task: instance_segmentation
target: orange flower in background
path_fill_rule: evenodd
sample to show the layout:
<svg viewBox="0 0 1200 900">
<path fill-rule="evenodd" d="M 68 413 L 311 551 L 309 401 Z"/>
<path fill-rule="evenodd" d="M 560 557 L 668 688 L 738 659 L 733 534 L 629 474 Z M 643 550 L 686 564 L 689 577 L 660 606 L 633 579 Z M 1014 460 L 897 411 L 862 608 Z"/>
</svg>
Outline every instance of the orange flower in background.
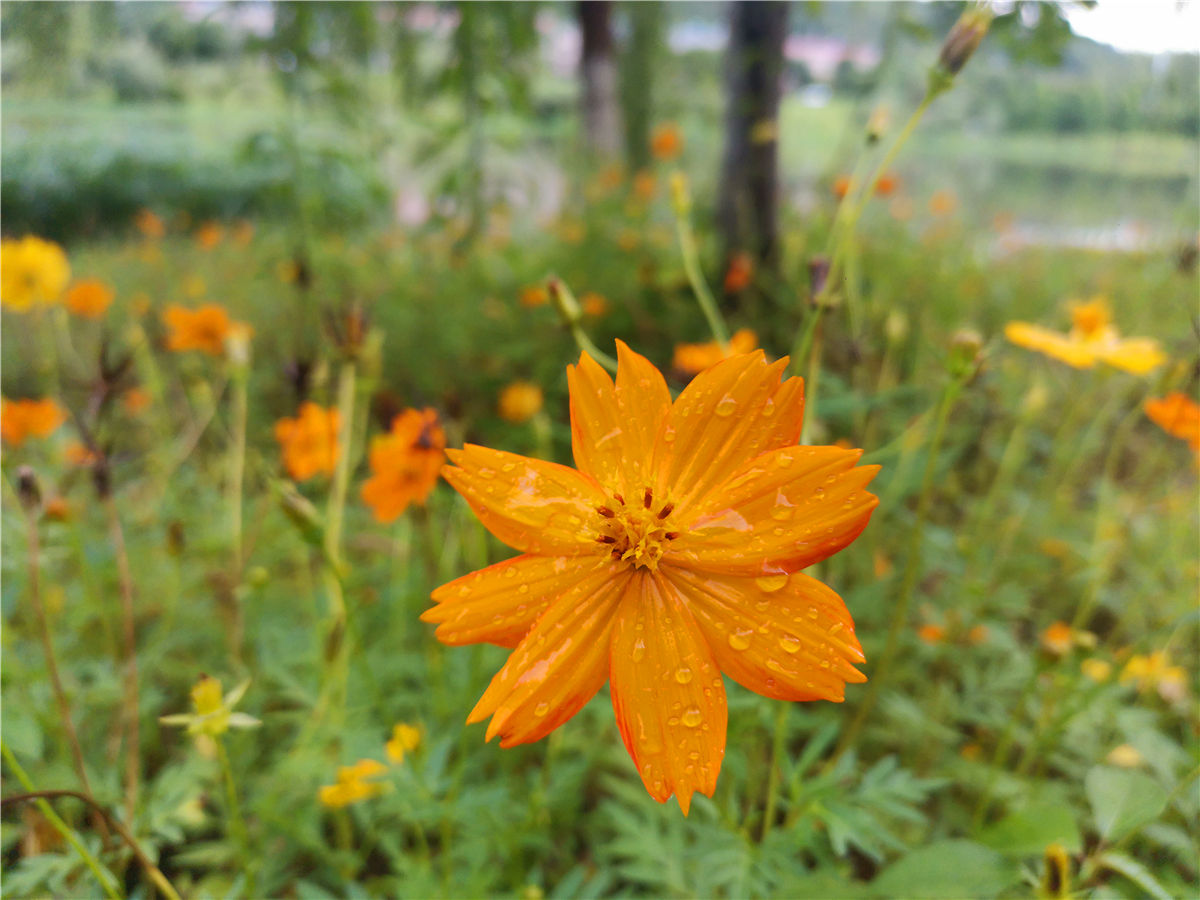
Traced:
<svg viewBox="0 0 1200 900">
<path fill-rule="evenodd" d="M 609 307 L 608 300 L 602 295 L 593 291 L 586 292 L 579 298 L 583 313 L 587 316 L 592 317 L 599 317 L 605 315 L 608 311 Z"/>
<path fill-rule="evenodd" d="M 369 460 L 372 476 L 362 485 L 361 496 L 372 509 L 376 520 L 383 523 L 395 521 L 411 503 L 424 504 L 435 486 L 444 460 L 445 436 L 434 410 L 427 408 L 423 410 L 408 409 L 396 416 L 388 433 L 374 438 L 370 449 Z"/>
<path fill-rule="evenodd" d="M 663 377 L 650 362 L 619 342 L 617 382 L 586 354 L 568 370 L 575 469 L 473 445 L 448 452 L 453 464 L 442 472 L 493 534 L 523 554 L 451 582 L 433 591 L 434 606 L 422 615 L 447 645 L 488 642 L 515 649 L 468 717 L 469 724 L 491 716 L 486 739 L 500 735 L 502 748 L 538 740 L 571 718 L 608 681 L 620 733 L 648 792 L 661 803 L 674 794 L 686 815 L 694 791 L 711 796 L 724 754 L 727 714 L 722 672 L 755 692 L 780 700 L 843 700 L 845 684 L 866 680 L 853 666 L 864 661 L 850 615 L 838 594 L 800 571 L 849 545 L 865 527 L 878 500 L 864 489 L 879 467 L 856 465 L 862 451 L 796 445 L 803 416 L 803 382 L 797 377 L 780 383 L 787 359 L 769 365 L 761 351 L 729 358 L 704 371 L 673 402 Z"/>
<path fill-rule="evenodd" d="M 889 196 L 895 191 L 899 184 L 899 179 L 895 176 L 889 173 L 885 173 L 878 178 L 875 187 L 875 194 L 879 196 Z"/>
<path fill-rule="evenodd" d="M 197 230 L 195 234 L 195 238 L 198 244 L 203 250 L 208 251 L 212 250 L 220 243 L 224 236 L 224 230 L 220 224 L 215 222 L 210 221 L 202 224 Z"/>
<path fill-rule="evenodd" d="M 97 279 L 87 279 L 76 282 L 68 291 L 65 300 L 65 304 L 70 312 L 85 318 L 99 318 L 107 309 L 114 299 L 114 292 L 103 282 Z"/>
<path fill-rule="evenodd" d="M 135 227 L 147 239 L 160 239 L 165 235 L 166 229 L 165 224 L 162 219 L 151 210 L 144 208 L 136 214 L 134 221 Z"/>
<path fill-rule="evenodd" d="M 498 402 L 498 412 L 504 420 L 519 424 L 529 420 L 542 409 L 544 398 L 542 389 L 536 384 L 524 381 L 517 381 L 506 386 L 501 393 Z"/>
<path fill-rule="evenodd" d="M 746 252 L 737 252 L 730 260 L 724 279 L 724 289 L 726 293 L 736 293 L 742 291 L 752 283 L 754 275 L 754 265 L 752 257 Z"/>
<path fill-rule="evenodd" d="M 1087 302 L 1070 304 L 1072 327 L 1069 333 L 1063 334 L 1026 322 L 1010 322 L 1005 328 L 1005 334 L 1009 341 L 1022 347 L 1040 352 L 1076 368 L 1092 368 L 1098 361 L 1134 374 L 1145 374 L 1165 362 L 1166 357 L 1156 340 L 1149 338 L 1121 338 L 1111 322 L 1111 314 L 1107 302 L 1100 296 Z"/>
<path fill-rule="evenodd" d="M 302 405 L 296 418 L 284 418 L 277 421 L 274 428 L 276 440 L 280 443 L 285 467 L 292 479 L 303 481 L 318 474 L 331 475 L 335 469 L 339 452 L 340 415 L 336 408 L 325 409 L 312 402 L 307 402 Z"/>
<path fill-rule="evenodd" d="M 549 302 L 549 294 L 547 288 L 543 285 L 531 285 L 523 288 L 520 294 L 520 301 L 521 305 L 527 308 L 533 308 L 545 305 Z"/>
<path fill-rule="evenodd" d="M 715 341 L 690 344 L 677 344 L 674 350 L 672 365 L 673 369 L 686 375 L 693 375 L 715 364 L 725 358 L 738 354 L 749 353 L 757 348 L 757 338 L 755 332 L 749 329 L 740 329 L 730 338 L 728 353 L 722 352 L 720 345 Z"/>
<path fill-rule="evenodd" d="M 19 446 L 29 437 L 45 438 L 54 432 L 66 419 L 66 413 L 53 399 L 47 398 L 39 400 L 25 399 L 15 400 L 0 397 L 0 437 L 4 442 L 14 447 Z"/>
<path fill-rule="evenodd" d="M 933 645 L 944 642 L 946 638 L 946 629 L 941 625 L 934 623 L 928 623 L 919 627 L 917 631 L 918 636 L 922 642 Z"/>
<path fill-rule="evenodd" d="M 835 196 L 839 199 L 843 199 L 849 192 L 851 185 L 851 177 L 844 175 L 838 175 L 833 182 L 832 190 Z"/>
<path fill-rule="evenodd" d="M 653 198 L 657 187 L 657 181 L 655 175 L 651 172 L 645 170 L 641 170 L 635 174 L 632 182 L 633 192 L 636 198 L 642 201 L 648 201 Z"/>
<path fill-rule="evenodd" d="M 1052 654 L 1058 656 L 1062 656 L 1070 652 L 1075 642 L 1075 634 L 1070 625 L 1060 620 L 1045 628 L 1041 635 L 1040 640 L 1042 647 Z"/>
<path fill-rule="evenodd" d="M 70 520 L 72 516 L 72 510 L 69 502 L 63 496 L 55 496 L 46 500 L 43 507 L 43 515 L 46 520 L 56 522 L 65 522 Z"/>
<path fill-rule="evenodd" d="M 671 121 L 660 125 L 655 129 L 651 137 L 651 152 L 656 159 L 667 161 L 674 160 L 681 155 L 683 147 L 683 137 L 677 125 Z"/>
<path fill-rule="evenodd" d="M 151 401 L 151 396 L 146 390 L 140 387 L 132 387 L 125 392 L 122 397 L 121 402 L 125 412 L 131 415 L 137 415 L 146 409 L 149 405 Z"/>
<path fill-rule="evenodd" d="M 97 456 L 95 452 L 90 449 L 80 441 L 73 441 L 66 446 L 64 453 L 64 457 L 67 462 L 72 465 L 82 467 L 93 465 L 97 460 Z"/>
<path fill-rule="evenodd" d="M 0 241 L 0 305 L 17 312 L 25 312 L 35 305 L 49 306 L 58 302 L 70 278 L 70 267 L 65 253 L 59 244 L 30 235 L 17 240 L 5 239 Z"/>
<path fill-rule="evenodd" d="M 224 356 L 227 341 L 235 332 L 242 331 L 248 334 L 253 332 L 247 324 L 231 320 L 224 308 L 215 304 L 207 304 L 192 310 L 173 304 L 164 312 L 164 320 L 170 331 L 167 340 L 168 349 L 179 352 L 197 350 L 216 356 Z"/>
<path fill-rule="evenodd" d="M 936 216 L 946 216 L 954 212 L 958 203 L 956 195 L 950 190 L 941 189 L 934 192 L 930 197 L 929 206 L 930 211 Z"/>
<path fill-rule="evenodd" d="M 1162 398 L 1152 398 L 1146 401 L 1144 407 L 1147 417 L 1171 436 L 1187 441 L 1192 451 L 1200 451 L 1200 405 L 1181 392 L 1174 392 Z"/>
</svg>

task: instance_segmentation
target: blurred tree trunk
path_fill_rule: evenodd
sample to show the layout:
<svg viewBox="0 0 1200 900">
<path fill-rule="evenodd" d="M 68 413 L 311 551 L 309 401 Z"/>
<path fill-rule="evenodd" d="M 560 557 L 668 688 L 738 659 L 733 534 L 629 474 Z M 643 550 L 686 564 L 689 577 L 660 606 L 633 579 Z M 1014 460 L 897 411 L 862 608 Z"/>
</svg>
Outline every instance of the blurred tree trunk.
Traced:
<svg viewBox="0 0 1200 900">
<path fill-rule="evenodd" d="M 617 73 L 614 45 L 610 21 L 612 6 L 611 0 L 578 0 L 577 9 L 582 41 L 580 71 L 582 83 L 583 114 L 587 144 L 592 154 L 599 158 L 611 158 L 616 156 L 620 147 L 620 128 L 616 93 Z"/>
<path fill-rule="evenodd" d="M 739 252 L 749 252 L 761 269 L 775 270 L 778 260 L 778 116 L 783 68 L 783 46 L 787 27 L 788 5 L 784 2 L 751 1 L 730 3 L 730 34 L 726 65 L 727 110 L 725 143 L 718 208 L 719 223 L 726 261 Z"/>
<path fill-rule="evenodd" d="M 630 171 L 637 171 L 646 167 L 650 160 L 649 142 L 652 123 L 654 74 L 657 54 L 661 52 L 663 25 L 663 4 L 658 2 L 634 2 L 624 4 L 630 27 L 629 37 L 621 64 L 621 100 L 625 129 L 625 158 Z"/>
</svg>

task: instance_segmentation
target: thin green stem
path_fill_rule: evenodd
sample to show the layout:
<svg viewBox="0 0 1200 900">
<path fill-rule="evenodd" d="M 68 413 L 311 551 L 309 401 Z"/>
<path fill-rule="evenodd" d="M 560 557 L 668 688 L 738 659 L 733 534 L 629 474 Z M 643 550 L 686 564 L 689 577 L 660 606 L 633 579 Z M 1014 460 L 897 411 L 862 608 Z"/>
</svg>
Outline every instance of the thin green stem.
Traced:
<svg viewBox="0 0 1200 900">
<path fill-rule="evenodd" d="M 218 736 L 214 738 L 217 749 L 217 754 L 222 773 L 226 793 L 227 813 L 229 820 L 229 828 L 242 856 L 244 873 L 246 878 L 245 897 L 252 898 L 256 897 L 253 859 L 251 855 L 248 834 L 241 808 L 231 764 L 222 739 Z"/>
<path fill-rule="evenodd" d="M 760 835 L 760 843 L 765 842 L 775 819 L 781 775 L 780 768 L 783 757 L 787 726 L 787 719 L 790 708 L 790 703 L 778 701 L 777 706 L 772 748 L 771 769 L 770 769 L 764 815 Z"/>
<path fill-rule="evenodd" d="M 942 393 L 937 410 L 933 434 L 931 438 L 917 506 L 915 521 L 911 527 L 905 567 L 898 598 L 893 608 L 884 648 L 874 671 L 867 691 L 851 723 L 843 733 L 836 748 L 826 765 L 828 771 L 854 742 L 869 716 L 882 689 L 886 683 L 906 625 L 913 592 L 922 569 L 922 546 L 924 529 L 932 499 L 932 490 L 942 443 L 950 413 L 964 384 L 965 376 L 952 376 Z"/>
<path fill-rule="evenodd" d="M 240 663 L 242 658 L 242 640 L 244 632 L 243 610 L 240 594 L 236 588 L 241 582 L 244 565 L 243 552 L 243 495 L 248 407 L 248 372 L 245 366 L 235 363 L 238 367 L 233 376 L 232 419 L 232 430 L 229 447 L 229 478 L 227 487 L 230 512 L 230 530 L 232 574 L 234 581 L 234 621 L 231 638 L 231 654 L 235 662 Z"/>
<path fill-rule="evenodd" d="M 676 228 L 684 269 L 690 285 L 704 315 L 713 337 L 720 347 L 723 354 L 728 353 L 729 345 L 729 331 L 722 317 L 716 302 L 703 276 L 701 269 L 697 245 L 688 210 L 691 201 L 685 197 L 677 201 L 675 205 Z M 685 184 L 678 191 L 686 192 Z M 682 178 L 681 173 L 676 173 L 676 178 Z"/>
<path fill-rule="evenodd" d="M 39 797 L 34 801 L 43 815 L 73 848 L 91 871 L 107 896 L 113 900 L 120 900 L 119 886 L 114 876 L 105 869 L 99 861 L 86 847 L 76 831 L 67 824 L 44 798 Z M 16 777 L 28 792 L 36 793 L 36 789 L 6 743 L 0 740 L 0 752 Z"/>
</svg>

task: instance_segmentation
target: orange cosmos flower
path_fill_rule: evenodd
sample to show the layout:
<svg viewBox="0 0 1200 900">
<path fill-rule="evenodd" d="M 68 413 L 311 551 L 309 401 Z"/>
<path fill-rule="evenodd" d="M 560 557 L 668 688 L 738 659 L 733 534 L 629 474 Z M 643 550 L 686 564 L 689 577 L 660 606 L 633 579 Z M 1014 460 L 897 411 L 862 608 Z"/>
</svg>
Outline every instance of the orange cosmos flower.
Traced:
<svg viewBox="0 0 1200 900">
<path fill-rule="evenodd" d="M 584 293 L 579 299 L 584 315 L 591 317 L 600 317 L 604 315 L 608 312 L 609 306 L 607 299 L 602 295 L 593 291 L 589 291 Z"/>
<path fill-rule="evenodd" d="M 668 122 L 657 127 L 654 131 L 651 138 L 651 150 L 654 157 L 660 160 L 669 161 L 679 157 L 683 147 L 683 137 L 676 123 Z"/>
<path fill-rule="evenodd" d="M 1200 405 L 1181 392 L 1174 392 L 1163 398 L 1152 398 L 1146 401 L 1144 409 L 1149 418 L 1170 435 L 1187 441 L 1192 450 L 1200 452 Z"/>
<path fill-rule="evenodd" d="M 1073 325 L 1070 332 L 1064 335 L 1036 325 L 1024 322 L 1010 322 L 1005 328 L 1005 334 L 1009 341 L 1025 348 L 1035 350 L 1077 368 L 1091 368 L 1098 361 L 1134 374 L 1145 374 L 1165 362 L 1166 357 L 1156 340 L 1148 338 L 1121 338 L 1111 322 L 1111 313 L 1105 300 L 1101 296 L 1084 303 L 1071 303 L 1070 310 Z"/>
<path fill-rule="evenodd" d="M 1040 639 L 1041 645 L 1054 656 L 1063 656 L 1071 651 L 1075 642 L 1075 632 L 1066 622 L 1057 621 L 1046 628 L 1042 633 Z"/>
<path fill-rule="evenodd" d="M 434 410 L 427 408 L 421 411 L 409 408 L 393 419 L 391 431 L 373 439 L 369 459 L 373 476 L 362 485 L 361 496 L 372 509 L 376 520 L 383 523 L 395 521 L 413 501 L 423 505 L 435 486 L 444 460 L 445 437 Z"/>
<path fill-rule="evenodd" d="M 957 197 L 952 191 L 943 189 L 934 192 L 931 196 L 929 203 L 930 211 L 936 216 L 945 216 L 951 214 L 957 206 Z"/>
<path fill-rule="evenodd" d="M 90 466 L 97 461 L 97 456 L 95 452 L 90 449 L 80 441 L 72 441 L 64 448 L 64 458 L 69 464 L 80 467 Z"/>
<path fill-rule="evenodd" d="M 99 318 L 106 310 L 114 298 L 114 292 L 103 282 L 97 279 L 87 279 L 76 282 L 68 291 L 65 298 L 65 303 L 70 312 L 85 318 Z"/>
<path fill-rule="evenodd" d="M 207 304 L 192 310 L 173 304 L 164 312 L 164 319 L 170 331 L 167 341 L 168 349 L 179 352 L 191 350 L 199 350 L 214 356 L 225 355 L 226 342 L 236 331 L 243 330 L 248 334 L 253 332 L 247 324 L 231 320 L 224 308 L 215 304 Z"/>
<path fill-rule="evenodd" d="M 277 421 L 275 427 L 275 437 L 281 446 L 285 468 L 293 479 L 303 481 L 319 473 L 328 475 L 332 474 L 336 466 L 339 450 L 340 415 L 336 408 L 325 409 L 312 402 L 303 403 L 296 418 L 284 418 Z"/>
<path fill-rule="evenodd" d="M 757 348 L 757 340 L 755 332 L 749 329 L 740 329 L 729 339 L 729 353 L 723 353 L 719 344 L 715 341 L 690 344 L 680 344 L 675 346 L 672 365 L 675 370 L 686 375 L 693 375 L 732 355 L 751 352 Z"/>
<path fill-rule="evenodd" d="M 517 381 L 506 386 L 501 393 L 498 402 L 498 410 L 502 419 L 514 423 L 523 423 L 530 419 L 542 409 L 544 398 L 542 389 L 532 382 Z"/>
<path fill-rule="evenodd" d="M 844 198 L 848 193 L 851 186 L 851 180 L 849 176 L 843 175 L 839 175 L 834 180 L 832 188 L 834 195 L 839 199 Z"/>
<path fill-rule="evenodd" d="M 653 198 L 657 185 L 657 181 L 655 175 L 651 172 L 645 170 L 641 170 L 635 174 L 632 182 L 633 192 L 636 198 L 642 201 L 648 201 Z"/>
<path fill-rule="evenodd" d="M 136 216 L 134 222 L 137 229 L 143 236 L 149 239 L 161 239 L 165 234 L 166 228 L 162 219 L 151 210 L 143 208 Z"/>
<path fill-rule="evenodd" d="M 885 173 L 878 178 L 875 187 L 875 194 L 881 196 L 889 196 L 895 191 L 899 183 L 899 179 L 895 176 L 889 173 Z"/>
<path fill-rule="evenodd" d="M 936 644 L 944 642 L 946 638 L 946 629 L 941 625 L 934 623 L 926 623 L 918 628 L 917 633 L 921 641 L 928 644 Z"/>
<path fill-rule="evenodd" d="M 737 293 L 749 286 L 753 280 L 754 274 L 754 265 L 752 257 L 748 253 L 740 252 L 733 255 L 724 279 L 724 289 L 726 293 Z"/>
<path fill-rule="evenodd" d="M 14 447 L 19 446 L 29 437 L 43 438 L 49 436 L 65 421 L 66 413 L 53 399 L 47 398 L 39 400 L 26 399 L 12 400 L 0 397 L 0 439 Z"/>
<path fill-rule="evenodd" d="M 215 222 L 210 221 L 202 224 L 197 230 L 195 236 L 197 242 L 202 249 L 206 251 L 212 250 L 220 243 L 224 236 L 224 230 L 220 224 Z"/>
<path fill-rule="evenodd" d="M 722 672 L 753 691 L 781 700 L 843 700 L 845 683 L 866 680 L 853 666 L 864 661 L 850 614 L 836 592 L 799 571 L 847 546 L 864 529 L 878 500 L 864 489 L 879 467 L 855 465 L 862 451 L 796 445 L 803 418 L 803 382 L 797 377 L 780 383 L 787 359 L 769 365 L 761 351 L 724 360 L 698 375 L 673 403 L 663 377 L 651 363 L 619 342 L 616 383 L 586 354 L 568 372 L 575 469 L 473 445 L 447 452 L 454 464 L 442 472 L 493 534 L 524 554 L 438 587 L 423 620 L 439 623 L 436 636 L 446 644 L 491 643 L 515 649 L 468 717 L 468 723 L 492 717 L 485 737 L 500 736 L 502 748 L 538 740 L 572 717 L 608 680 L 619 730 L 649 793 L 663 803 L 674 793 L 686 815 L 694 791 L 711 796 L 724 754 L 727 716 Z"/>
<path fill-rule="evenodd" d="M 520 296 L 520 301 L 521 305 L 528 308 L 532 308 L 546 305 L 549 301 L 549 293 L 544 285 L 531 285 L 522 289 Z"/>
<path fill-rule="evenodd" d="M 148 391 L 143 388 L 135 386 L 127 390 L 123 395 L 121 401 L 123 407 L 126 413 L 136 416 L 148 407 L 152 399 Z"/>
</svg>

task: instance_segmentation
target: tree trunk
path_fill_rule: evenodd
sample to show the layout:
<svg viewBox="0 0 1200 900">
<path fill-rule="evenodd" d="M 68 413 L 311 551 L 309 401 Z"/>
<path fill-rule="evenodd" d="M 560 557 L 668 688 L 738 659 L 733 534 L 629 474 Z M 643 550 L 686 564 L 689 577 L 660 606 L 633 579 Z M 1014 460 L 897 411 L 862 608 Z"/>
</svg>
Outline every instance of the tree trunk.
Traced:
<svg viewBox="0 0 1200 900">
<path fill-rule="evenodd" d="M 582 83 L 582 105 L 586 139 L 590 151 L 598 158 L 613 158 L 619 151 L 621 140 L 616 96 L 617 74 L 613 39 L 610 23 L 612 4 L 609 0 L 579 0 L 577 8 L 582 41 L 580 71 Z"/>
<path fill-rule="evenodd" d="M 727 101 L 726 138 L 722 167 L 718 214 L 726 261 L 741 251 L 751 254 L 761 269 L 775 270 L 778 260 L 778 120 L 788 8 L 787 2 L 754 0 L 730 3 L 730 32 L 726 72 Z"/>
<path fill-rule="evenodd" d="M 624 9 L 629 21 L 629 38 L 621 60 L 621 101 L 625 130 L 625 159 L 630 171 L 635 172 L 647 167 L 650 162 L 650 139 L 653 109 L 653 86 L 657 57 L 662 51 L 662 38 L 664 14 L 663 4 L 659 2 L 633 2 L 624 4 Z"/>
</svg>

